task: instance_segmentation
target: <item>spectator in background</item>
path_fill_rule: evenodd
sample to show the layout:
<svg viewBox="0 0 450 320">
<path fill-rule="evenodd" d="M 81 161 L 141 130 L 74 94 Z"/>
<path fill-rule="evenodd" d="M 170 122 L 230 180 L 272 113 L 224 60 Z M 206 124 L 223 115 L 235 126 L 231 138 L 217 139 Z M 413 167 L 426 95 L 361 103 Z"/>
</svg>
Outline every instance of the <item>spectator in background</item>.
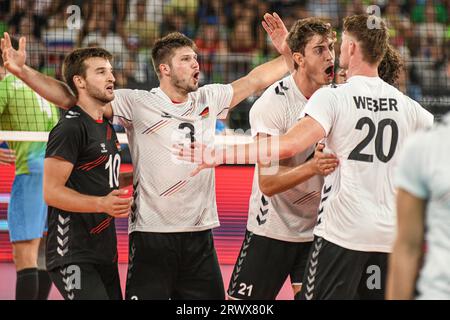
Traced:
<svg viewBox="0 0 450 320">
<path fill-rule="evenodd" d="M 129 60 L 129 56 L 126 44 L 127 44 L 119 34 L 112 31 L 111 26 L 112 26 L 114 17 L 112 13 L 113 9 L 113 0 L 106 0 L 102 2 L 95 2 L 93 10 L 95 11 L 89 16 L 86 26 L 88 31 L 87 35 L 81 39 L 81 47 L 91 47 L 96 46 L 101 47 L 113 54 L 114 58 L 114 69 L 119 70 L 124 70 Z M 118 75 L 118 77 L 125 77 L 125 75 Z"/>
<path fill-rule="evenodd" d="M 48 21 L 48 27 L 42 33 L 42 39 L 48 50 L 53 52 L 55 51 L 66 52 L 70 51 L 75 48 L 79 35 L 79 28 L 68 28 L 67 22 L 72 13 L 67 11 L 68 5 L 59 7 L 55 13 Z M 80 21 L 81 26 L 83 21 Z"/>
<path fill-rule="evenodd" d="M 431 2 L 428 2 L 425 8 L 425 20 L 416 27 L 416 32 L 420 40 L 422 46 L 428 42 L 431 38 L 435 44 L 439 46 L 443 44 L 445 33 L 445 27 L 443 23 L 439 22 L 436 16 L 436 9 Z"/>
<path fill-rule="evenodd" d="M 156 74 L 154 73 L 150 59 L 150 51 L 154 42 L 160 35 L 159 25 L 149 18 L 147 11 L 151 6 L 146 4 L 150 1 L 142 0 L 138 0 L 134 2 L 134 7 L 129 8 L 133 13 L 133 20 L 126 21 L 125 32 L 127 35 L 127 45 L 129 52 L 130 59 L 124 66 L 125 75 L 127 79 L 127 88 L 138 89 L 143 89 L 158 85 Z"/>
<path fill-rule="evenodd" d="M 191 38 L 195 37 L 195 33 L 197 21 L 197 16 L 199 5 L 199 0 L 166 0 L 166 3 L 164 7 L 164 12 L 165 20 L 172 20 L 169 18 L 174 17 L 175 19 L 171 22 L 176 26 L 181 28 L 179 29 L 170 29 L 169 33 L 170 32 L 174 31 L 182 33 Z M 180 21 L 184 21 L 181 24 Z"/>
<path fill-rule="evenodd" d="M 163 21 L 163 13 L 166 1 L 164 0 L 144 0 L 145 6 L 145 20 L 153 22 L 157 26 L 158 30 Z M 136 20 L 139 12 L 136 10 L 137 4 L 141 0 L 129 0 L 128 5 L 127 16 L 126 21 L 130 22 Z"/>
<path fill-rule="evenodd" d="M 314 1 L 308 1 L 306 7 L 309 12 L 310 16 L 318 17 L 326 20 L 330 22 L 334 26 L 339 25 L 339 16 L 340 12 L 339 7 L 339 0 L 316 0 Z"/>
<path fill-rule="evenodd" d="M 27 38 L 26 47 L 27 52 L 30 52 L 27 56 L 27 64 L 28 64 L 39 70 L 43 69 L 48 59 L 48 51 L 44 44 L 39 38 L 35 36 L 35 27 L 33 23 L 33 18 L 30 13 L 29 15 L 20 16 L 18 23 L 19 28 L 15 29 L 13 26 L 12 30 L 20 30 L 20 33 Z"/>
<path fill-rule="evenodd" d="M 181 11 L 175 11 L 172 13 L 164 16 L 164 21 L 161 30 L 161 35 L 165 35 L 172 32 L 179 32 L 184 34 L 189 37 L 195 37 L 196 30 L 194 24 L 188 23 L 187 18 Z"/>
<path fill-rule="evenodd" d="M 253 29 L 253 19 L 255 18 L 255 14 L 253 10 L 246 5 L 239 2 L 235 2 L 233 9 L 234 14 L 238 14 L 235 18 L 234 24 L 231 31 L 228 44 L 231 52 L 238 53 L 247 53 L 251 54 L 255 52 L 256 46 L 256 40 L 254 36 Z"/>
<path fill-rule="evenodd" d="M 221 38 L 221 35 L 219 29 L 219 25 L 215 24 L 204 24 L 199 27 L 198 36 L 195 42 L 198 50 L 199 58 L 199 62 L 202 66 L 203 80 L 205 83 L 209 83 L 213 81 L 213 72 L 219 72 L 223 71 L 220 65 L 215 66 L 214 64 L 216 61 L 216 55 L 223 55 L 227 53 L 226 40 Z"/>
</svg>

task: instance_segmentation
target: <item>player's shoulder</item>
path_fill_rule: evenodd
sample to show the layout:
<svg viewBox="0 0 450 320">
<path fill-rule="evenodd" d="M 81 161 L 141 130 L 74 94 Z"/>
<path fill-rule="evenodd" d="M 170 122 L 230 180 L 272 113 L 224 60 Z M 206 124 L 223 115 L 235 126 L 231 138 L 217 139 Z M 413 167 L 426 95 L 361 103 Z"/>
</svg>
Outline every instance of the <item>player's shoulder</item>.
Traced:
<svg viewBox="0 0 450 320">
<path fill-rule="evenodd" d="M 210 92 L 215 92 L 228 90 L 232 90 L 232 88 L 231 84 L 226 84 L 215 83 L 211 84 L 207 84 L 200 87 L 195 91 L 190 93 L 194 95 L 199 95 L 204 94 Z"/>
<path fill-rule="evenodd" d="M 80 130 L 87 121 L 86 116 L 79 106 L 75 106 L 64 112 L 64 114 L 63 114 L 58 122 L 57 126 L 66 131 L 74 132 L 75 131 L 80 131 Z"/>
<path fill-rule="evenodd" d="M 286 107 L 288 99 L 287 91 L 292 90 L 291 81 L 287 77 L 274 83 L 265 90 L 259 98 L 255 101 L 250 110 L 250 118 L 255 117 L 259 115 L 262 115 L 266 117 L 277 113 L 281 114 L 285 112 Z"/>
</svg>

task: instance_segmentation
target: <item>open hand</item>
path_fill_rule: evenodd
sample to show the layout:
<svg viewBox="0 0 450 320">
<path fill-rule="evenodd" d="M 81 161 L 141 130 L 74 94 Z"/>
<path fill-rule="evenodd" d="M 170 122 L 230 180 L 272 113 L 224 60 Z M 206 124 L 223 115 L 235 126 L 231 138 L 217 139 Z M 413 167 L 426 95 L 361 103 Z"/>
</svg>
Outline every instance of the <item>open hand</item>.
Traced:
<svg viewBox="0 0 450 320">
<path fill-rule="evenodd" d="M 20 78 L 22 72 L 25 65 L 26 57 L 26 37 L 21 37 L 19 41 L 19 46 L 18 50 L 14 49 L 12 45 L 10 35 L 6 32 L 4 32 L 4 38 L 1 39 L 1 46 L 2 56 L 4 63 L 5 68 L 10 72 Z"/>
</svg>

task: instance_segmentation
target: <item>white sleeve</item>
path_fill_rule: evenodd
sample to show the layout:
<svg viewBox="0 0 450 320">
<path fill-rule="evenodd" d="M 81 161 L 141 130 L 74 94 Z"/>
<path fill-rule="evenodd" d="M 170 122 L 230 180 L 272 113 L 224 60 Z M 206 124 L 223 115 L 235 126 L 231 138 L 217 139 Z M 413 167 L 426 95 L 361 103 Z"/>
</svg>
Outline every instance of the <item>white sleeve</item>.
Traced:
<svg viewBox="0 0 450 320">
<path fill-rule="evenodd" d="M 305 106 L 304 113 L 309 116 L 318 121 L 325 131 L 326 135 L 324 136 L 328 136 L 335 121 L 335 117 L 337 108 L 337 99 L 336 95 L 332 92 L 333 88 L 321 88 L 314 93 Z"/>
<path fill-rule="evenodd" d="M 283 105 L 280 105 L 280 99 L 276 99 L 271 93 L 274 89 L 270 86 L 263 95 L 255 102 L 250 111 L 250 118 L 251 134 L 253 138 L 257 136 L 257 134 L 261 133 L 269 135 L 276 136 L 280 135 L 280 132 L 285 126 L 283 114 Z"/>
<path fill-rule="evenodd" d="M 429 155 L 425 150 L 430 144 L 426 138 L 426 134 L 420 133 L 408 139 L 404 147 L 401 152 L 400 157 L 399 164 L 397 168 L 394 181 L 396 186 L 422 199 L 425 199 L 429 197 L 429 191 L 427 181 L 427 171 L 428 165 L 425 158 Z"/>
<path fill-rule="evenodd" d="M 210 110 L 214 110 L 214 112 L 218 119 L 225 119 L 228 113 L 231 101 L 233 97 L 233 89 L 231 84 L 224 85 L 222 84 L 213 84 L 209 85 L 205 85 L 200 89 L 205 95 L 206 100 L 209 105 Z"/>
<path fill-rule="evenodd" d="M 424 108 L 417 102 L 412 99 L 410 99 L 414 106 L 415 113 L 417 126 L 416 128 L 417 130 L 424 129 L 428 129 L 432 127 L 433 126 L 434 118 L 433 114 L 432 114 Z"/>
<path fill-rule="evenodd" d="M 120 124 L 126 128 L 130 126 L 133 120 L 133 106 L 135 103 L 134 94 L 135 96 L 135 90 L 127 89 L 119 89 L 114 91 L 115 97 L 111 103 L 113 112 L 113 124 Z"/>
</svg>

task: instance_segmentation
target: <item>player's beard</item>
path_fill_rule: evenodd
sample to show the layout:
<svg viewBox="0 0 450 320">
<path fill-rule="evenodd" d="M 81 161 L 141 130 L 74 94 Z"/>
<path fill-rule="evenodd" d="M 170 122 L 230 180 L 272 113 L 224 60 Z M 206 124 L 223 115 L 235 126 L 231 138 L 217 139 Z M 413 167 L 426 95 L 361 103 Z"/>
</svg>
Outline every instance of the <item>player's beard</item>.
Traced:
<svg viewBox="0 0 450 320">
<path fill-rule="evenodd" d="M 110 102 L 114 99 L 114 93 L 111 98 L 107 93 L 101 90 L 94 86 L 87 84 L 86 88 L 89 96 L 99 101 L 104 104 L 106 104 Z"/>
<path fill-rule="evenodd" d="M 190 84 L 190 78 L 188 79 L 183 79 L 179 77 L 174 73 L 172 73 L 171 76 L 171 84 L 176 88 L 183 92 L 185 94 L 196 91 L 198 88 L 198 82 L 195 86 L 195 84 Z"/>
</svg>

